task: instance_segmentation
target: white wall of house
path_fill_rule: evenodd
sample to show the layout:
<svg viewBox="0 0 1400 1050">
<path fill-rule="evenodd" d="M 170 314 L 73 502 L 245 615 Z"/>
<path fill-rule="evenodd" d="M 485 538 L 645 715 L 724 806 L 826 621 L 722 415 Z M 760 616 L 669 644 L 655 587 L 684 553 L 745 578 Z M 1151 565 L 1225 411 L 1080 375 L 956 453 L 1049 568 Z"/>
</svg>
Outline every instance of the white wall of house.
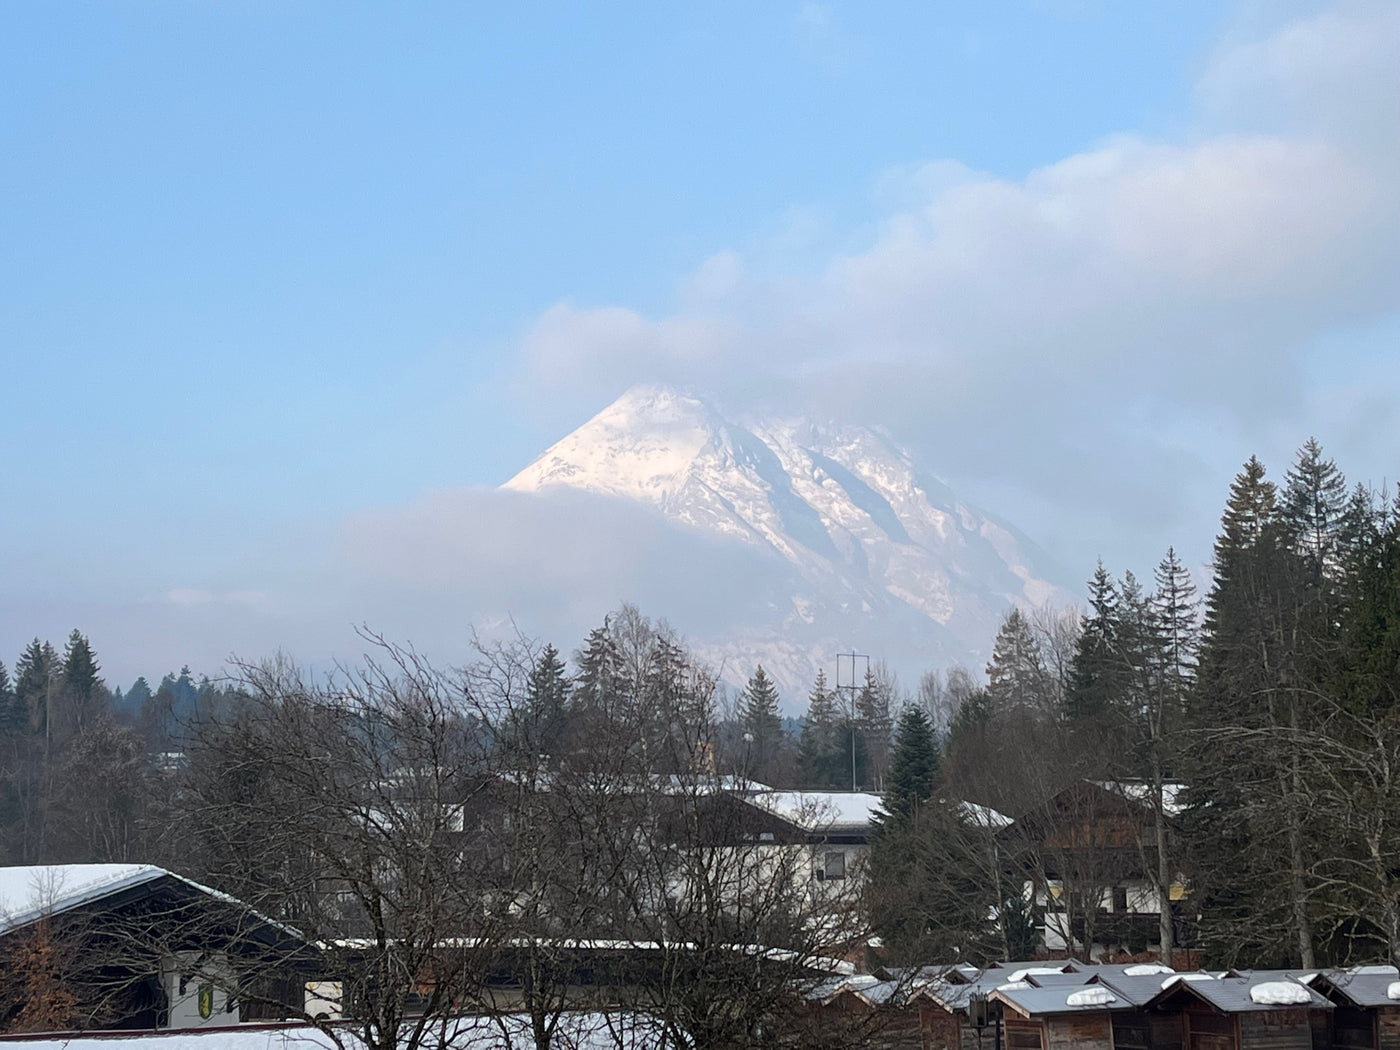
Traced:
<svg viewBox="0 0 1400 1050">
<path fill-rule="evenodd" d="M 225 1026 L 239 1022 L 236 1004 L 231 1008 L 227 989 L 232 985 L 231 970 L 222 956 L 213 957 L 196 952 L 183 952 L 168 957 L 162 962 L 161 979 L 169 1006 L 165 1028 L 176 1029 Z"/>
</svg>

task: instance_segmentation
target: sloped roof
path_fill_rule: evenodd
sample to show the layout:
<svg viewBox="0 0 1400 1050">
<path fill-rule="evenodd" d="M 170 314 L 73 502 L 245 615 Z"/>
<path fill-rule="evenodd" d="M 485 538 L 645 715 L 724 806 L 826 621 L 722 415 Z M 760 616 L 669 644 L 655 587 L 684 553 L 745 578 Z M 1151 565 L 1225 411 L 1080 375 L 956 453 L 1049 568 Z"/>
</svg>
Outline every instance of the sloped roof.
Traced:
<svg viewBox="0 0 1400 1050">
<path fill-rule="evenodd" d="M 746 794 L 746 800 L 759 808 L 808 831 L 838 832 L 845 831 L 865 831 L 873 826 L 875 815 L 881 811 L 882 796 L 861 792 L 809 791 L 768 791 Z"/>
<path fill-rule="evenodd" d="M 1393 966 L 1365 966 L 1353 968 L 1319 971 L 1308 984 L 1316 990 L 1320 985 L 1332 987 L 1343 998 L 1358 1007 L 1400 1006 L 1400 1001 L 1389 996 L 1390 986 L 1400 980 L 1400 972 Z"/>
<path fill-rule="evenodd" d="M 1029 984 L 1009 984 L 998 987 L 989 994 L 989 999 L 1001 1001 L 1027 1017 L 1072 1013 L 1084 1013 L 1134 1009 L 1137 1005 L 1116 992 L 1106 984 L 1085 982 L 1077 986 L 1060 984 L 1040 988 Z"/>
<path fill-rule="evenodd" d="M 0 935 L 29 924 L 46 915 L 56 915 L 137 887 L 166 879 L 214 899 L 235 906 L 258 921 L 300 940 L 301 934 L 284 924 L 259 913 L 231 896 L 155 865 L 143 864 L 69 864 L 0 867 Z"/>
<path fill-rule="evenodd" d="M 1248 974 L 1203 979 L 1187 979 L 1190 975 L 1182 975 L 1177 979 L 1166 978 L 1166 986 L 1150 1002 L 1158 1003 L 1178 994 L 1193 995 L 1224 1013 L 1239 1013 L 1287 1008 L 1310 1009 L 1332 1009 L 1334 1004 L 1287 971 L 1255 971 Z M 1254 989 L 1265 984 L 1289 984 L 1307 993 L 1302 1002 L 1290 1004 L 1267 1001 L 1270 997 L 1257 995 Z"/>
<path fill-rule="evenodd" d="M 1144 805 L 1148 805 L 1152 798 L 1152 786 L 1144 781 L 1128 780 L 1111 781 L 1107 780 L 1092 781 L 1092 783 L 1110 792 Z M 1178 816 L 1183 807 L 1181 799 L 1187 787 L 1184 783 L 1168 781 L 1162 784 L 1163 812 L 1170 816 Z"/>
<path fill-rule="evenodd" d="M 140 864 L 72 864 L 66 865 L 0 867 L 0 934 L 28 924 L 47 914 L 58 914 L 78 906 L 160 878 L 168 873 L 157 866 Z"/>
</svg>

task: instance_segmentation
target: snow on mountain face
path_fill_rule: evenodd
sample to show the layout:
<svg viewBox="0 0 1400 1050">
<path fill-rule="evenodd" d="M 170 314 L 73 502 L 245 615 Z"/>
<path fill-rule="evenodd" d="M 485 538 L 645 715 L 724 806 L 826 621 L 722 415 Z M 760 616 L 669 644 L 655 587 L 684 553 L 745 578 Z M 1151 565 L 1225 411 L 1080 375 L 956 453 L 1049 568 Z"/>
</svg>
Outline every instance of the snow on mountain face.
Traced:
<svg viewBox="0 0 1400 1050">
<path fill-rule="evenodd" d="M 790 697 L 804 694 L 818 665 L 832 671 L 836 649 L 863 651 L 910 672 L 960 661 L 978 671 L 1006 607 L 1068 601 L 1044 555 L 1013 528 L 962 502 L 940 481 L 921 473 L 909 454 L 876 430 L 789 420 L 730 421 L 698 397 L 661 386 L 636 387 L 546 452 L 502 487 L 524 493 L 560 486 L 641 503 L 692 529 L 765 548 L 793 569 L 798 591 L 772 609 L 773 616 L 763 623 L 736 624 L 723 638 L 693 639 L 703 654 L 725 663 L 726 677 L 742 681 L 757 661 L 774 674 Z"/>
</svg>

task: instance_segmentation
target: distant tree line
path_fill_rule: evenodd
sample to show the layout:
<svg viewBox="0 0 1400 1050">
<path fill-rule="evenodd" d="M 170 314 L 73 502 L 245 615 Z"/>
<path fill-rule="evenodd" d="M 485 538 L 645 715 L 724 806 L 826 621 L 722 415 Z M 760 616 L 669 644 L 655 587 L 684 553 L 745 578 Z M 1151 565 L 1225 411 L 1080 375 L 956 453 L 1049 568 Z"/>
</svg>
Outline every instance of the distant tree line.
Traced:
<svg viewBox="0 0 1400 1050">
<path fill-rule="evenodd" d="M 0 864 L 143 861 L 166 857 L 163 769 L 180 754 L 186 730 L 200 710 L 214 711 L 229 701 L 232 689 L 203 678 L 196 683 L 188 667 L 164 676 L 154 691 L 142 676 L 125 693 L 107 688 L 96 652 L 86 635 L 74 628 L 61 652 L 50 642 L 34 638 L 9 668 L 0 660 Z"/>
</svg>

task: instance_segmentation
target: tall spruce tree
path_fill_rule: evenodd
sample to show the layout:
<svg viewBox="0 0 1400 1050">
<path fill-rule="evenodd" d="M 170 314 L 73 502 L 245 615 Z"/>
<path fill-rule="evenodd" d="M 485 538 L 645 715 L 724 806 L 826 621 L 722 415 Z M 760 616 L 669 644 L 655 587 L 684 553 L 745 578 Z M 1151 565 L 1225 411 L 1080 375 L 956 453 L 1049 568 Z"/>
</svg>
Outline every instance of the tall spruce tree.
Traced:
<svg viewBox="0 0 1400 1050">
<path fill-rule="evenodd" d="M 14 737 L 21 734 L 26 721 L 24 711 L 17 698 L 7 669 L 3 661 L 0 661 L 0 738 Z"/>
<path fill-rule="evenodd" d="M 1042 710 L 1053 691 L 1050 685 L 1050 677 L 1029 620 L 1019 608 L 1012 608 L 1006 616 L 994 642 L 992 654 L 987 667 L 989 701 L 998 712 Z"/>
<path fill-rule="evenodd" d="M 607 621 L 590 632 L 584 644 L 574 658 L 578 671 L 574 681 L 574 701 L 582 710 L 605 716 L 624 701 L 625 687 L 620 655 L 616 642 L 609 629 Z"/>
<path fill-rule="evenodd" d="M 779 693 L 760 663 L 749 679 L 742 696 L 741 725 L 750 738 L 746 773 L 771 784 L 784 742 L 779 704 Z"/>
<path fill-rule="evenodd" d="M 856 722 L 853 728 L 859 738 L 858 755 L 864 759 L 859 770 L 859 782 L 871 790 L 880 791 L 888 771 L 890 740 L 893 727 L 893 682 L 882 666 L 882 673 L 877 676 L 875 669 L 868 669 L 855 703 Z"/>
<path fill-rule="evenodd" d="M 1191 750 L 1189 825 L 1194 841 L 1201 901 L 1207 916 L 1201 932 L 1208 948 L 1224 960 L 1314 966 L 1316 960 L 1314 859 L 1324 839 L 1308 800 L 1299 745 L 1309 718 L 1310 699 L 1299 673 L 1309 658 L 1306 640 L 1298 632 L 1303 622 L 1296 535 L 1279 506 L 1278 493 L 1258 459 L 1251 457 L 1232 485 L 1215 550 L 1215 575 L 1207 599 L 1201 656 L 1188 713 L 1199 742 Z"/>
<path fill-rule="evenodd" d="M 1089 583 L 1088 612 L 1084 619 L 1069 677 L 1065 713 L 1070 722 L 1090 725 L 1101 724 L 1114 714 L 1123 697 L 1125 670 L 1119 645 L 1119 604 L 1117 586 L 1100 560 Z"/>
<path fill-rule="evenodd" d="M 808 711 L 803 721 L 798 748 L 798 770 L 804 786 L 833 788 L 849 782 L 849 756 L 841 752 L 841 728 L 843 720 L 837 706 L 836 695 L 829 689 L 824 670 L 819 669 L 808 699 Z"/>
<path fill-rule="evenodd" d="M 931 720 L 921 707 L 909 703 L 901 712 L 895 733 L 895 743 L 883 798 L 884 810 L 896 821 L 911 820 L 918 808 L 933 796 L 939 778 L 939 751 Z"/>
<path fill-rule="evenodd" d="M 49 706 L 59 672 L 59 659 L 52 645 L 36 637 L 25 649 L 16 663 L 14 687 L 18 702 L 22 705 L 30 731 L 40 736 L 47 736 L 49 721 Z"/>
<path fill-rule="evenodd" d="M 61 711 L 55 712 L 59 719 L 64 737 L 81 732 L 90 726 L 102 712 L 106 698 L 105 687 L 99 675 L 100 668 L 88 638 L 75 628 L 71 632 L 64 651 L 60 679 L 61 688 L 58 693 Z"/>
<path fill-rule="evenodd" d="M 530 751 L 529 759 L 533 762 L 543 756 L 551 758 L 556 757 L 564 732 L 569 686 L 565 666 L 556 648 L 551 644 L 546 644 L 528 675 L 524 721 L 520 733 L 522 745 Z"/>
</svg>

